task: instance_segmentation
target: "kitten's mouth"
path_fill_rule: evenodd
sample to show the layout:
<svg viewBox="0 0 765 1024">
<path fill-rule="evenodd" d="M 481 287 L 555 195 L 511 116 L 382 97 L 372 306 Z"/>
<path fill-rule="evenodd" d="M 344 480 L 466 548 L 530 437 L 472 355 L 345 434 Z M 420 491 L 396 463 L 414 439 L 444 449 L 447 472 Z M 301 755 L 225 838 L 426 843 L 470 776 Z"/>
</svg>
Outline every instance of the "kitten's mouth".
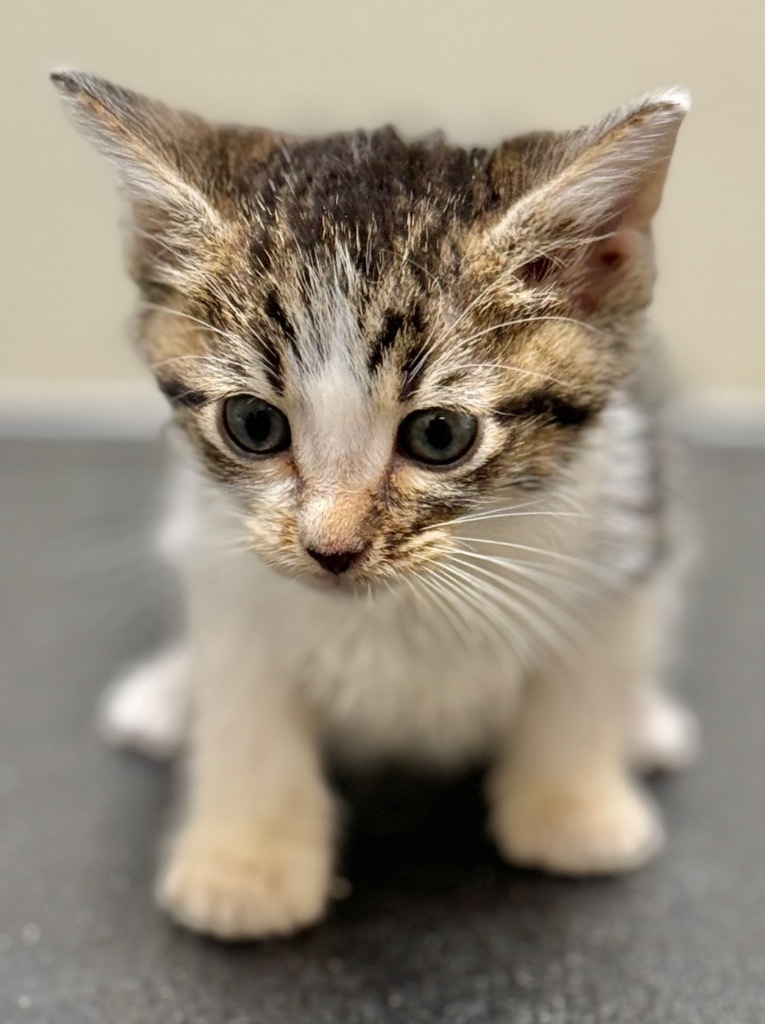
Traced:
<svg viewBox="0 0 765 1024">
<path fill-rule="evenodd" d="M 316 557 L 316 553 L 306 550 L 301 546 L 291 546 L 285 551 L 276 552 L 268 548 L 254 550 L 271 569 L 279 575 L 286 576 L 317 592 L 332 595 L 351 597 L 366 597 L 382 590 L 397 586 L 405 577 L 416 576 L 423 563 L 432 561 L 433 553 L 429 548 L 429 558 L 411 558 L 411 552 L 407 552 L 408 557 L 398 559 L 381 556 L 374 543 L 361 550 L 341 556 L 336 561 L 325 557 Z"/>
<path fill-rule="evenodd" d="M 380 591 L 384 586 L 389 587 L 395 584 L 391 576 L 384 572 L 376 571 L 375 564 L 369 565 L 365 561 L 341 573 L 321 569 L 317 566 L 306 566 L 306 570 L 299 574 L 298 579 L 312 589 L 330 595 L 353 597 L 365 597 Z"/>
<path fill-rule="evenodd" d="M 310 573 L 300 577 L 301 581 L 313 589 L 328 594 L 351 596 L 362 596 L 377 588 L 376 582 L 368 577 L 352 576 L 345 575 L 339 576 L 327 573 L 320 575 Z"/>
</svg>

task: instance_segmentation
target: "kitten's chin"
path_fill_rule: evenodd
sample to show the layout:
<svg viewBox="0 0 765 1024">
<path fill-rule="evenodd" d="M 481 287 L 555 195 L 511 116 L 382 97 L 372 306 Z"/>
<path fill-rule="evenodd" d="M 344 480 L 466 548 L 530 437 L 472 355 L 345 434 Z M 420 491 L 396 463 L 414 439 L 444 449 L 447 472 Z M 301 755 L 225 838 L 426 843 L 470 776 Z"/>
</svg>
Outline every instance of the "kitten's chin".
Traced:
<svg viewBox="0 0 765 1024">
<path fill-rule="evenodd" d="M 296 570 L 292 567 L 281 566 L 270 561 L 263 559 L 272 571 L 283 578 L 287 578 L 299 585 L 307 588 L 316 593 L 324 594 L 331 598 L 366 598 L 377 593 L 389 590 L 397 585 L 397 581 L 387 576 L 377 575 L 369 573 L 365 574 L 347 573 L 336 575 L 327 572 L 323 574 L 314 573 L 309 570 Z"/>
<path fill-rule="evenodd" d="M 355 599 L 381 593 L 386 589 L 382 577 L 377 578 L 373 576 L 359 576 L 350 574 L 332 575 L 328 573 L 324 576 L 313 575 L 312 573 L 305 573 L 294 578 L 307 587 L 316 592 L 325 594 L 329 597 Z M 389 590 L 391 581 L 387 581 Z"/>
</svg>

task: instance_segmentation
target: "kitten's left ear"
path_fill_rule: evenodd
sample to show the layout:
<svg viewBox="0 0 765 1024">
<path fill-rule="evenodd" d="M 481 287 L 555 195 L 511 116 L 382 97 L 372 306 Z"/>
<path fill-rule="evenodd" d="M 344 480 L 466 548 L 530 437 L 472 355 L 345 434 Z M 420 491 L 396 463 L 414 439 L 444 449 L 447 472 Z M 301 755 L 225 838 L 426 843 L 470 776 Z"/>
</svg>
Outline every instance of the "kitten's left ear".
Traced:
<svg viewBox="0 0 765 1024">
<path fill-rule="evenodd" d="M 571 133 L 522 140 L 521 151 L 500 147 L 495 153 L 495 169 L 501 177 L 504 166 L 511 167 L 528 189 L 488 232 L 488 243 L 512 256 L 515 276 L 530 288 L 542 284 L 559 285 L 583 312 L 594 312 L 610 302 L 644 305 L 649 301 L 654 272 L 649 228 L 660 202 L 678 130 L 690 104 L 688 93 L 679 87 L 649 94 L 588 127 Z M 520 174 L 517 169 L 519 160 L 524 165 Z"/>
</svg>

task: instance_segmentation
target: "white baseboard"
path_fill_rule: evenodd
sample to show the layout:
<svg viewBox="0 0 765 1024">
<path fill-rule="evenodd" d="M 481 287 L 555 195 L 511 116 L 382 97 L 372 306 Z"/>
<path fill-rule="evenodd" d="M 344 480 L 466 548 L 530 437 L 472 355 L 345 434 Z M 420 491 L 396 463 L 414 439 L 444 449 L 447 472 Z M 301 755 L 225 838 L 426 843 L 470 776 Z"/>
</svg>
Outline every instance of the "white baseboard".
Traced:
<svg viewBox="0 0 765 1024">
<path fill-rule="evenodd" d="M 754 390 L 720 390 L 706 391 L 677 401 L 671 412 L 671 420 L 679 434 L 696 443 L 711 447 L 765 447 L 765 392 Z"/>
<path fill-rule="evenodd" d="M 149 381 L 89 381 L 22 381 L 0 382 L 0 438 L 59 440 L 88 439 L 146 439 L 156 436 L 168 416 L 167 402 Z"/>
<path fill-rule="evenodd" d="M 167 403 L 150 382 L 132 381 L 0 381 L 0 438 L 59 440 L 90 439 L 146 439 L 156 436 L 169 414 Z M 679 433 L 700 444 L 718 447 L 765 447 L 765 391 L 709 391 L 678 401 L 671 418 Z"/>
</svg>

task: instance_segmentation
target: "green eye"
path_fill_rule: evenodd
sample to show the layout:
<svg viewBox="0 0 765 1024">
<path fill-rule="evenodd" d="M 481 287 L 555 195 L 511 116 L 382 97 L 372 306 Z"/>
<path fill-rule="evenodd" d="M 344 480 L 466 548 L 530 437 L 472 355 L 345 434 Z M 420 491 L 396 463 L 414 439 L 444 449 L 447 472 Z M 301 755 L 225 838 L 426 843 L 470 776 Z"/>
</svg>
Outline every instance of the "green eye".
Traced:
<svg viewBox="0 0 765 1024">
<path fill-rule="evenodd" d="M 236 447 L 247 452 L 260 455 L 269 455 L 286 450 L 291 445 L 291 434 L 288 420 L 280 410 L 263 399 L 246 395 L 239 395 L 226 399 L 223 408 L 223 424 L 228 437 Z"/>
<path fill-rule="evenodd" d="M 431 465 L 446 465 L 456 462 L 468 452 L 475 442 L 478 426 L 476 418 L 460 411 L 433 408 L 413 412 L 403 420 L 399 427 L 397 440 L 398 450 L 407 457 L 419 462 Z"/>
</svg>

